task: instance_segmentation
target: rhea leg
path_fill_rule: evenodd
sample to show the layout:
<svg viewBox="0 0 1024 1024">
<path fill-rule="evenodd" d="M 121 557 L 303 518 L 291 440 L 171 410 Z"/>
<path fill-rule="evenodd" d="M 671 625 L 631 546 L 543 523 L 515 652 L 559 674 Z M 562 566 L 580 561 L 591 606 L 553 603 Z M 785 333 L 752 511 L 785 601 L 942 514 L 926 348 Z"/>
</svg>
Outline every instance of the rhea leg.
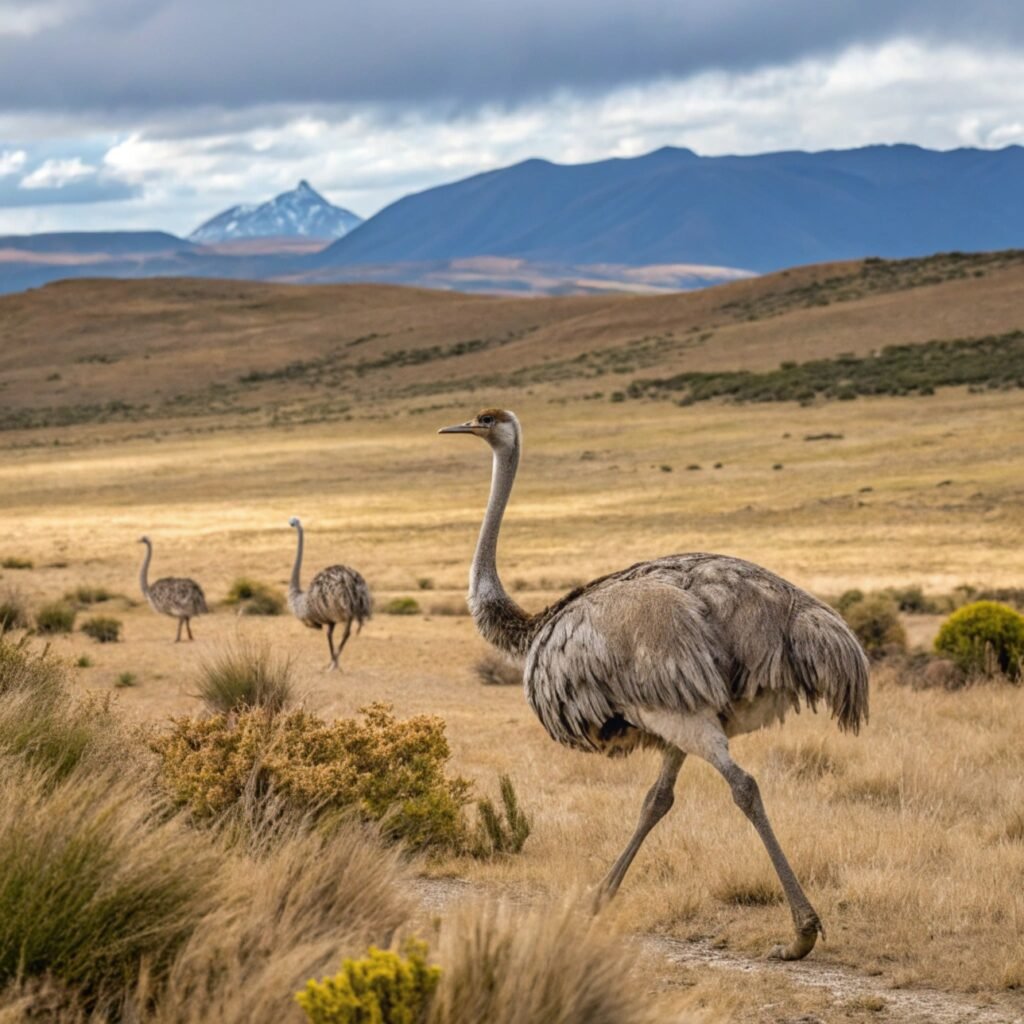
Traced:
<svg viewBox="0 0 1024 1024">
<path fill-rule="evenodd" d="M 194 639 L 191 631 L 190 624 L 190 618 L 186 617 L 184 621 L 189 641 L 193 641 Z"/>
<path fill-rule="evenodd" d="M 650 731 L 688 752 L 701 757 L 713 765 L 729 783 L 734 800 L 755 827 L 767 851 L 778 876 L 789 904 L 796 932 L 794 940 L 787 946 L 779 946 L 771 950 L 770 957 L 788 960 L 802 959 L 814 948 L 818 934 L 824 935 L 824 930 L 816 912 L 805 894 L 777 840 L 763 805 L 756 780 L 734 762 L 729 751 L 728 740 L 716 716 L 710 714 L 683 716 L 662 712 L 652 712 L 637 716 Z"/>
<path fill-rule="evenodd" d="M 668 747 L 664 752 L 661 770 L 657 779 L 645 797 L 636 829 L 625 849 L 601 883 L 595 896 L 593 909 L 596 913 L 616 894 L 632 862 L 648 834 L 674 804 L 674 785 L 686 755 L 675 747 Z"/>
<path fill-rule="evenodd" d="M 330 661 L 326 671 L 338 670 L 337 656 L 333 644 L 333 634 L 335 625 L 333 622 L 327 624 L 326 635 L 330 653 Z"/>
<path fill-rule="evenodd" d="M 181 641 L 182 626 L 184 622 L 184 618 L 179 616 L 178 621 L 175 643 L 177 643 Z"/>
<path fill-rule="evenodd" d="M 348 618 L 345 623 L 345 627 L 344 632 L 336 651 L 335 660 L 335 667 L 338 667 L 337 662 L 340 657 L 344 647 L 350 637 L 352 625 L 352 619 Z"/>
</svg>

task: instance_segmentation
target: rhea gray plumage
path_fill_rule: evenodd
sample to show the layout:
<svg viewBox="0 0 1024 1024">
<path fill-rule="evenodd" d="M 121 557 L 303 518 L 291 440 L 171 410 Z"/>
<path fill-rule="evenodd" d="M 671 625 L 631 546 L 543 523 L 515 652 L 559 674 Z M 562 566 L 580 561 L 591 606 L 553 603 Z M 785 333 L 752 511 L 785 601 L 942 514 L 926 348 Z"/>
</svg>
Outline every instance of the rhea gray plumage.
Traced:
<svg viewBox="0 0 1024 1024">
<path fill-rule="evenodd" d="M 700 756 L 716 767 L 731 786 L 734 799 L 759 833 L 785 890 L 797 933 L 793 942 L 772 952 L 785 960 L 806 956 L 824 930 L 774 836 L 754 780 L 731 759 L 728 738 L 783 720 L 787 712 L 824 703 L 843 729 L 856 732 L 868 713 L 868 663 L 861 647 L 842 619 L 830 607 L 769 571 L 742 559 L 703 553 L 674 555 L 642 563 L 590 582 L 538 614 L 528 614 L 507 595 L 495 566 L 498 535 L 519 462 L 522 428 L 512 412 L 489 408 L 467 423 L 442 429 L 441 433 L 469 433 L 484 438 L 494 451 L 491 492 L 472 565 L 468 603 L 479 630 L 493 645 L 523 660 L 526 697 L 552 739 L 574 748 L 616 756 L 644 745 L 663 750 L 662 772 L 646 798 L 634 836 L 599 888 L 597 904 L 613 897 L 647 834 L 672 805 L 675 780 L 687 754 Z"/>
<path fill-rule="evenodd" d="M 183 624 L 189 640 L 193 640 L 190 625 L 190 618 L 209 613 L 204 593 L 200 585 L 192 579 L 171 577 L 160 578 L 149 585 L 148 573 L 152 555 L 152 544 L 148 536 L 142 536 L 139 541 L 147 547 L 140 573 L 140 584 L 143 595 L 154 611 L 179 619 L 175 642 L 180 642 Z"/>
<path fill-rule="evenodd" d="M 304 531 L 300 520 L 294 516 L 288 524 L 297 530 L 297 549 L 289 587 L 288 602 L 293 613 L 306 626 L 317 629 L 327 626 L 327 637 L 331 659 L 327 669 L 336 671 L 339 667 L 338 660 L 349 638 L 353 622 L 357 623 L 357 633 L 361 631 L 364 622 L 372 616 L 372 599 L 366 582 L 358 571 L 343 565 L 333 565 L 322 570 L 313 577 L 308 588 L 303 592 L 300 581 L 304 544 Z M 333 641 L 334 626 L 344 623 L 344 632 L 336 650 Z"/>
</svg>

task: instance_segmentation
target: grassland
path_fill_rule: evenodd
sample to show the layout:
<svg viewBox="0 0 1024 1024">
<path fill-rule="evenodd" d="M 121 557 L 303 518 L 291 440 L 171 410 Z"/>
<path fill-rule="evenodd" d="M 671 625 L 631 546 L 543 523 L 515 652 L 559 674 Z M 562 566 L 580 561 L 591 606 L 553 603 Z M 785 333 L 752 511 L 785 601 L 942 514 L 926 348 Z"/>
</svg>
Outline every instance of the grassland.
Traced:
<svg viewBox="0 0 1024 1024">
<path fill-rule="evenodd" d="M 49 640 L 62 659 L 91 661 L 73 673 L 83 691 L 115 692 L 124 713 L 151 722 L 197 706 L 198 665 L 240 636 L 293 655 L 296 684 L 310 707 L 330 718 L 385 699 L 404 715 L 428 710 L 447 719 L 456 770 L 490 793 L 499 772 L 510 773 L 535 826 L 522 854 L 490 865 L 453 859 L 424 868 L 433 885 L 487 900 L 498 893 L 536 905 L 596 882 L 624 843 L 657 765 L 645 755 L 613 763 L 555 748 L 513 687 L 481 686 L 473 668 L 486 649 L 458 607 L 487 486 L 488 456 L 478 442 L 434 434 L 486 404 L 513 406 L 525 424 L 526 450 L 498 556 L 507 584 L 533 609 L 575 583 L 646 557 L 677 550 L 719 550 L 751 558 L 822 594 L 916 583 L 942 594 L 960 584 L 1019 587 L 1024 576 L 1024 427 L 1019 392 L 938 386 L 934 394 L 749 404 L 612 400 L 635 379 L 690 372 L 773 371 L 783 362 L 869 355 L 881 348 L 1020 331 L 1024 266 L 1010 258 L 903 271 L 899 287 L 863 287 L 864 266 L 803 269 L 692 295 L 511 301 L 378 288 L 309 289 L 200 282 L 78 282 L 0 301 L 0 556 L 33 564 L 1 572 L 33 608 L 84 586 L 118 594 L 92 608 L 123 620 L 123 642 L 99 645 L 78 632 Z M 673 812 L 650 838 L 608 919 L 608 927 L 723 955 L 725 966 L 652 954 L 644 975 L 671 1003 L 706 1004 L 732 1020 L 913 1021 L 901 994 L 937 991 L 953 1020 L 1018 1019 L 1024 1014 L 1024 846 L 1018 826 L 1024 775 L 1021 689 L 985 686 L 957 693 L 911 690 L 886 672 L 875 677 L 871 726 L 858 738 L 840 737 L 827 721 L 806 715 L 735 744 L 736 757 L 760 779 L 767 807 L 830 932 L 809 963 L 787 972 L 746 969 L 789 925 L 757 840 L 712 771 L 686 765 Z M 382 608 L 391 598 L 416 597 L 422 615 L 378 616 L 346 648 L 341 676 L 324 675 L 325 641 L 290 618 L 239 617 L 225 607 L 194 624 L 195 645 L 173 645 L 174 624 L 137 603 L 138 534 L 154 537 L 154 575 L 193 575 L 217 603 L 240 575 L 285 585 L 295 542 L 286 520 L 297 513 L 307 526 L 308 571 L 339 560 L 360 568 Z M 829 306 L 787 299 L 786 293 L 837 278 Z M 877 994 L 802 980 L 830 970 L 870 982 Z M 929 643 L 936 619 L 911 617 L 912 640 Z M 941 1020 L 925 1006 L 916 1020 Z"/>
</svg>

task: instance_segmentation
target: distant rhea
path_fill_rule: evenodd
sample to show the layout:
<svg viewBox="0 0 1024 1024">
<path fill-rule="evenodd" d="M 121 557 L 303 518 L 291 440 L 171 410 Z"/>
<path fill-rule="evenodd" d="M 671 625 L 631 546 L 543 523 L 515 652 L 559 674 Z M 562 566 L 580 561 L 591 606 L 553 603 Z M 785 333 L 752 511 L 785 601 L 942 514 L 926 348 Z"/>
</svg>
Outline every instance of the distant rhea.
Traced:
<svg viewBox="0 0 1024 1024">
<path fill-rule="evenodd" d="M 152 544 L 148 536 L 142 536 L 139 542 L 145 545 L 146 551 L 140 573 L 140 584 L 143 595 L 154 611 L 179 619 L 175 643 L 180 642 L 183 624 L 189 641 L 194 640 L 190 626 L 190 618 L 209 613 L 204 593 L 200 585 L 190 578 L 167 577 L 159 579 L 150 585 L 148 581 L 148 573 L 152 555 Z"/>
<path fill-rule="evenodd" d="M 727 780 L 735 802 L 757 830 L 788 898 L 796 933 L 794 941 L 771 951 L 774 957 L 789 960 L 807 956 L 824 930 L 774 835 L 755 780 L 730 757 L 729 739 L 783 719 L 788 712 L 823 701 L 843 729 L 856 732 L 868 713 L 868 661 L 855 637 L 834 610 L 764 568 L 736 558 L 704 553 L 674 555 L 636 564 L 573 591 L 539 614 L 529 615 L 508 596 L 495 569 L 498 534 L 519 461 L 522 429 L 513 413 L 489 408 L 464 424 L 441 429 L 441 433 L 473 434 L 485 440 L 494 452 L 491 491 L 471 570 L 468 604 L 481 634 L 498 648 L 524 661 L 525 695 L 550 736 L 568 747 L 615 756 L 649 745 L 663 751 L 660 775 L 646 796 L 633 837 L 599 887 L 596 907 L 613 897 L 647 834 L 673 805 L 675 781 L 688 753 L 706 760 Z"/>
<path fill-rule="evenodd" d="M 372 617 L 372 599 L 367 584 L 360 573 L 348 566 L 334 564 L 316 573 L 305 592 L 301 588 L 300 578 L 303 555 L 304 533 L 301 521 L 293 516 L 288 524 L 297 530 L 297 549 L 289 587 L 288 602 L 293 614 L 305 625 L 316 630 L 326 626 L 330 657 L 327 670 L 339 670 L 339 658 L 350 636 L 353 622 L 357 623 L 357 633 L 361 631 L 364 622 Z M 344 623 L 344 631 L 336 650 L 333 641 L 335 626 Z"/>
</svg>

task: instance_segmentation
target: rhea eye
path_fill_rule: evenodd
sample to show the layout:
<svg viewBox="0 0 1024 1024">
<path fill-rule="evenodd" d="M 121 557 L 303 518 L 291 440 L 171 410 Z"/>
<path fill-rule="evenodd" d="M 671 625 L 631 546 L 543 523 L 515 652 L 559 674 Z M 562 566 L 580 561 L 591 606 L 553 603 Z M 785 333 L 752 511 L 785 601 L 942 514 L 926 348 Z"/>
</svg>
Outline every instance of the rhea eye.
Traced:
<svg viewBox="0 0 1024 1024">
<path fill-rule="evenodd" d="M 493 425 L 495 421 L 493 416 L 487 415 L 481 417 L 479 421 L 481 425 L 488 427 Z"/>
</svg>

